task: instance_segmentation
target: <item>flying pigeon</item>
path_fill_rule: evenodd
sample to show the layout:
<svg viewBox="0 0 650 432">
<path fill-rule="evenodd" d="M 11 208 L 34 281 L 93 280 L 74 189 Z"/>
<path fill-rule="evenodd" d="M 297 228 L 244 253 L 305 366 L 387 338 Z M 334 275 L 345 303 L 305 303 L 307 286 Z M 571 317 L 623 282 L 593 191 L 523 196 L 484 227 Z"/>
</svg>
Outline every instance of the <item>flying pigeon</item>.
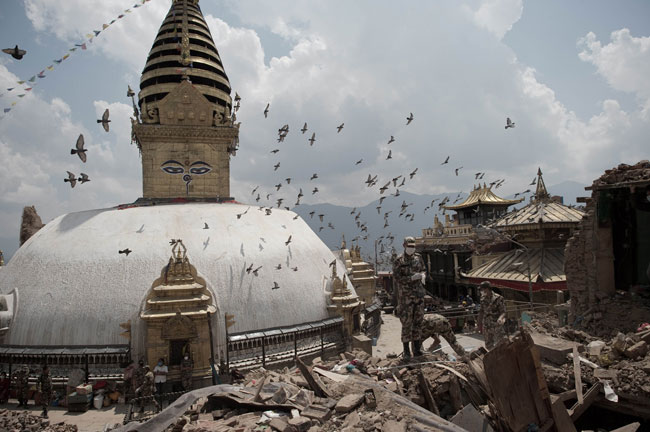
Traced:
<svg viewBox="0 0 650 432">
<path fill-rule="evenodd" d="M 461 167 L 455 168 L 455 175 L 458 176 L 458 174 L 459 170 L 463 168 L 462 165 Z"/>
<path fill-rule="evenodd" d="M 77 140 L 76 145 L 76 149 L 71 149 L 71 153 L 72 155 L 77 154 L 81 161 L 85 163 L 87 159 L 86 157 L 86 153 L 87 149 L 84 149 L 84 139 L 83 134 L 80 134 Z"/>
<path fill-rule="evenodd" d="M 102 126 L 106 132 L 109 132 L 109 125 L 108 123 L 112 120 L 109 120 L 109 109 L 107 108 L 104 112 L 102 116 L 102 119 L 98 119 L 97 122 L 102 124 Z"/>
<path fill-rule="evenodd" d="M 409 174 L 411 180 L 414 176 L 415 176 L 418 170 L 418 168 L 414 168 L 416 169 Z"/>
<path fill-rule="evenodd" d="M 362 163 L 363 161 L 363 159 L 359 159 L 361 160 L 356 161 L 355 165 L 358 165 Z"/>
<path fill-rule="evenodd" d="M 275 165 L 274 166 L 274 171 L 278 171 L 277 170 L 280 166 L 280 162 L 279 162 Z"/>
<path fill-rule="evenodd" d="M 264 117 L 267 118 L 269 110 L 270 103 L 267 103 L 266 107 L 264 111 Z"/>
<path fill-rule="evenodd" d="M 310 181 L 318 178 L 318 177 L 317 173 L 315 173 L 311 176 Z"/>
<path fill-rule="evenodd" d="M 128 89 L 127 90 L 127 97 L 130 97 L 135 96 L 135 93 L 130 86 L 131 85 L 127 85 Z"/>
<path fill-rule="evenodd" d="M 249 275 L 253 269 L 253 263 L 251 263 L 249 267 L 246 268 L 246 271 Z"/>
<path fill-rule="evenodd" d="M 314 142 L 316 141 L 315 136 L 315 132 L 314 132 L 311 137 L 308 141 L 310 142 L 310 146 L 313 146 Z"/>
<path fill-rule="evenodd" d="M 392 159 L 392 150 L 389 150 L 389 154 L 387 155 L 386 160 L 388 160 Z"/>
<path fill-rule="evenodd" d="M 340 133 L 341 131 L 344 127 L 344 123 L 341 123 L 337 128 L 337 133 Z"/>
<path fill-rule="evenodd" d="M 278 264 L 275 268 L 277 270 L 281 270 L 282 268 L 282 264 Z"/>
<path fill-rule="evenodd" d="M 274 286 L 272 288 L 273 290 L 277 289 L 281 288 L 280 287 L 277 282 L 274 281 Z"/>
<path fill-rule="evenodd" d="M 119 250 L 118 253 L 121 254 L 125 254 L 127 257 L 132 251 L 129 249 L 127 248 L 123 250 Z"/>
<path fill-rule="evenodd" d="M 10 55 L 14 58 L 18 60 L 22 59 L 26 52 L 25 50 L 19 49 L 18 45 L 17 44 L 14 48 L 10 48 L 2 49 L 2 53 L 3 52 Z"/>
<path fill-rule="evenodd" d="M 234 102 L 238 102 L 242 99 L 241 98 L 238 94 L 237 91 L 234 99 L 236 101 Z"/>
<path fill-rule="evenodd" d="M 258 190 L 259 186 L 257 186 L 252 190 L 251 195 L 254 195 L 257 190 Z"/>
<path fill-rule="evenodd" d="M 536 183 L 536 179 L 535 177 L 529 185 L 535 185 Z"/>
<path fill-rule="evenodd" d="M 313 195 L 318 192 L 319 192 L 319 189 L 316 187 L 315 187 L 312 192 L 312 196 Z"/>
<path fill-rule="evenodd" d="M 302 129 L 301 130 L 302 134 L 303 134 L 308 130 L 307 125 L 306 121 Z"/>
<path fill-rule="evenodd" d="M 86 182 L 90 181 L 90 180 L 87 174 L 83 173 L 80 173 L 81 177 L 80 177 L 76 180 L 78 181 L 82 184 L 86 183 Z"/>
<path fill-rule="evenodd" d="M 269 152 L 273 153 L 271 154 L 275 154 L 279 152 L 279 149 L 275 149 Z"/>
<path fill-rule="evenodd" d="M 69 182 L 71 186 L 71 188 L 74 188 L 76 184 L 76 175 L 72 173 L 69 171 L 67 171 L 68 175 L 68 178 L 63 180 L 65 181 L 63 182 Z"/>
<path fill-rule="evenodd" d="M 209 229 L 209 227 L 207 223 L 205 222 L 204 221 L 204 225 L 203 229 Z"/>
<path fill-rule="evenodd" d="M 295 273 L 296 272 L 298 271 L 298 267 L 296 266 L 297 267 L 292 267 L 292 269 Z"/>
<path fill-rule="evenodd" d="M 414 117 L 412 111 L 409 116 L 406 118 L 407 122 L 406 125 L 408 125 L 413 121 Z"/>
<path fill-rule="evenodd" d="M 443 163 L 440 164 L 442 165 L 447 164 L 449 162 L 449 158 L 450 158 L 448 155 L 447 157 Z"/>
<path fill-rule="evenodd" d="M 389 145 L 393 142 L 395 141 L 394 136 L 391 135 L 391 136 L 387 144 Z"/>
<path fill-rule="evenodd" d="M 292 235 L 290 235 L 288 239 L 285 243 L 286 247 L 287 246 L 291 243 L 292 239 Z"/>
<path fill-rule="evenodd" d="M 511 121 L 512 120 L 508 117 L 507 116 L 506 122 L 505 129 L 512 128 L 516 127 L 515 126 L 515 123 Z"/>
<path fill-rule="evenodd" d="M 257 278 L 258 274 L 258 271 L 263 267 L 261 266 L 257 267 L 256 269 L 252 270 L 252 272 Z"/>
</svg>

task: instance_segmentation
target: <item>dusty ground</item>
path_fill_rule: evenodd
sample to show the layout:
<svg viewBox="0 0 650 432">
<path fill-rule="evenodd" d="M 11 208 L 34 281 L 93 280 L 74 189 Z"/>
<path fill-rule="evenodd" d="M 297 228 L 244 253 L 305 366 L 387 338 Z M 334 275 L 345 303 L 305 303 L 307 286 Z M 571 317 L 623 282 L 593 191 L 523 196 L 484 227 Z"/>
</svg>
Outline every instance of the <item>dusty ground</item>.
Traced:
<svg viewBox="0 0 650 432">
<path fill-rule="evenodd" d="M 401 338 L 401 324 L 398 317 L 391 314 L 382 313 L 382 319 L 384 323 L 381 327 L 381 333 L 376 345 L 373 349 L 373 355 L 385 359 L 388 353 L 400 354 L 403 349 Z M 468 351 L 484 346 L 483 337 L 479 334 L 466 335 L 460 334 L 455 335 L 460 344 Z M 444 353 L 455 355 L 448 343 L 441 337 L 442 349 Z M 423 342 L 424 349 L 428 349 L 433 344 L 433 339 L 429 339 Z"/>
<path fill-rule="evenodd" d="M 116 423 L 122 424 L 127 407 L 126 405 L 113 405 L 100 410 L 90 409 L 84 413 L 68 413 L 66 408 L 60 407 L 50 407 L 48 410 L 50 424 L 65 422 L 68 424 L 75 424 L 80 432 L 95 432 L 104 430 L 105 425 L 112 425 Z M 0 405 L 0 409 L 5 409 L 19 411 L 23 411 L 23 409 L 17 410 L 16 407 L 18 402 L 12 398 L 9 403 Z M 39 406 L 35 406 L 33 401 L 30 401 L 27 409 L 33 415 L 40 415 L 43 409 Z"/>
</svg>

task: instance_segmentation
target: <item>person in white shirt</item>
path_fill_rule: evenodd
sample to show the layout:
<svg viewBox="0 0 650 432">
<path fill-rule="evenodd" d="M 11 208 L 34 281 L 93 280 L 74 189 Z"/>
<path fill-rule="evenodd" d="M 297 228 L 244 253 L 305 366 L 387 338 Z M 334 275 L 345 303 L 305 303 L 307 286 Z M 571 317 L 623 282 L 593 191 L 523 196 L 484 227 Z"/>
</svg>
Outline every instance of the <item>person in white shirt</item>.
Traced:
<svg viewBox="0 0 650 432">
<path fill-rule="evenodd" d="M 154 368 L 154 380 L 156 388 L 158 395 L 162 394 L 163 386 L 167 379 L 168 367 L 164 363 L 164 359 L 160 358 L 157 365 Z"/>
</svg>

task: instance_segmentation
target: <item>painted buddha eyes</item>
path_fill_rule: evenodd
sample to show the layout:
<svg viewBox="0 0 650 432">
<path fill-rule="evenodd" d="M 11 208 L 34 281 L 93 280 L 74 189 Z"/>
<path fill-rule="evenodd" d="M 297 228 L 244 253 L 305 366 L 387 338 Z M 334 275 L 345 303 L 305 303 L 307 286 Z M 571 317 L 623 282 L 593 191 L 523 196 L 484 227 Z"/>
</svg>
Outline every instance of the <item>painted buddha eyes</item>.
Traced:
<svg viewBox="0 0 650 432">
<path fill-rule="evenodd" d="M 203 175 L 209 173 L 212 169 L 210 165 L 202 161 L 197 161 L 191 164 L 188 170 L 186 170 L 185 165 L 177 161 L 173 160 L 168 160 L 161 165 L 161 169 L 165 172 L 172 175 L 188 173 L 194 175 Z"/>
</svg>

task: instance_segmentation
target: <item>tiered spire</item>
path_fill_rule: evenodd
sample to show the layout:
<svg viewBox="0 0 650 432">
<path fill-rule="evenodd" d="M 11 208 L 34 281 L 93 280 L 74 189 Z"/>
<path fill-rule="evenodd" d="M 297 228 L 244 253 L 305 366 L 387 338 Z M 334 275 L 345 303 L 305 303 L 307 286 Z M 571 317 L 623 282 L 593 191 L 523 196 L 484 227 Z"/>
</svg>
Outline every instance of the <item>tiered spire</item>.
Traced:
<svg viewBox="0 0 650 432">
<path fill-rule="evenodd" d="M 170 9 L 159 30 L 148 57 L 140 82 L 139 104 L 143 115 L 157 107 L 157 101 L 161 100 L 184 79 L 189 80 L 215 107 L 217 111 L 229 116 L 232 105 L 230 84 L 211 34 L 198 4 L 198 0 L 174 0 Z"/>
<path fill-rule="evenodd" d="M 538 168 L 537 178 L 536 185 L 535 200 L 537 201 L 546 199 L 550 198 L 550 195 L 547 190 L 542 175 L 541 168 Z"/>
</svg>

